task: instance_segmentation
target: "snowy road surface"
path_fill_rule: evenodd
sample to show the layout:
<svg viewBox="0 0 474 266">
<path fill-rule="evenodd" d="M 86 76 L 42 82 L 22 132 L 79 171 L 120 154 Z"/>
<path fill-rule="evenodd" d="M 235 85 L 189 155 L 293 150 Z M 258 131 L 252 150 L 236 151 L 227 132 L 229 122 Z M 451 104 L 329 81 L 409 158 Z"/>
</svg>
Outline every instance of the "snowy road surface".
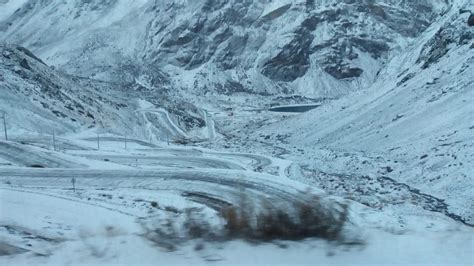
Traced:
<svg viewBox="0 0 474 266">
<path fill-rule="evenodd" d="M 142 168 L 142 166 L 161 166 L 165 167 L 188 168 L 205 168 L 228 169 L 232 169 L 245 170 L 244 167 L 229 161 L 211 158 L 207 158 L 187 156 L 157 156 L 135 155 L 128 156 L 120 155 L 86 155 L 85 157 L 90 159 L 101 160 L 107 160 L 116 163 L 134 166 L 135 165 L 138 166 L 138 162 Z"/>
<path fill-rule="evenodd" d="M 398 261 L 403 265 L 424 261 L 429 261 L 443 265 L 470 265 L 473 230 L 442 215 L 429 212 L 413 214 L 409 207 L 400 221 L 399 210 L 381 212 L 356 203 L 352 203 L 350 227 L 357 231 L 364 227 L 362 238 L 367 241 L 367 245 L 352 248 L 335 246 L 321 240 L 309 240 L 298 243 L 284 243 L 285 253 L 278 245 L 270 244 L 255 247 L 240 241 L 219 244 L 207 243 L 205 249 L 196 251 L 192 242 L 183 246 L 175 253 L 164 252 L 141 236 L 143 229 L 140 221 L 148 221 L 178 212 L 190 207 L 204 208 L 206 213 L 213 215 L 220 207 L 239 202 L 243 196 L 256 201 L 264 199 L 272 204 L 280 206 L 304 200 L 308 186 L 288 178 L 291 162 L 266 156 L 241 153 L 222 153 L 210 150 L 175 146 L 161 146 L 141 141 L 128 140 L 128 150 L 123 147 L 124 138 L 106 135 L 102 140 L 101 150 L 94 149 L 96 139 L 92 137 L 75 139 L 62 138 L 60 151 L 52 151 L 47 138 L 36 137 L 22 140 L 25 144 L 14 142 L 0 142 L 0 213 L 0 264 L 21 263 L 25 264 L 48 263 L 53 264 L 110 263 L 143 263 L 152 264 L 160 260 L 164 265 L 185 264 L 206 265 L 212 261 L 215 265 L 284 264 L 313 265 L 315 261 L 325 264 L 366 263 L 369 256 L 371 263 L 380 264 L 385 258 L 407 258 Z M 416 257 L 409 245 L 425 246 Z M 324 194 L 321 190 L 310 188 L 313 194 Z M 252 257 L 244 256 L 251 250 L 258 250 Z M 75 192 L 72 188 L 71 179 L 75 179 Z M 34 163 L 45 168 L 33 168 Z M 389 245 L 392 251 L 383 248 Z"/>
<path fill-rule="evenodd" d="M 53 155 L 47 151 L 42 150 L 12 142 L 0 142 L 0 157 L 14 165 L 20 166 L 33 167 L 41 167 L 70 168 L 74 167 L 78 168 L 80 165 L 73 162 L 68 161 L 61 158 Z"/>
<path fill-rule="evenodd" d="M 85 169 L 32 169 L 10 168 L 8 169 L 0 169 L 0 181 L 7 181 L 13 184 L 25 187 L 55 187 L 70 188 L 72 178 L 76 179 L 77 187 L 132 188 L 137 188 L 163 190 L 173 190 L 185 192 L 202 193 L 206 195 L 212 195 L 220 200 L 232 202 L 237 199 L 243 190 L 248 196 L 261 195 L 282 200 L 294 200 L 309 187 L 290 180 L 282 180 L 274 176 L 245 171 L 217 170 L 209 171 L 204 169 L 182 170 L 175 169 L 171 170 L 107 170 Z"/>
</svg>

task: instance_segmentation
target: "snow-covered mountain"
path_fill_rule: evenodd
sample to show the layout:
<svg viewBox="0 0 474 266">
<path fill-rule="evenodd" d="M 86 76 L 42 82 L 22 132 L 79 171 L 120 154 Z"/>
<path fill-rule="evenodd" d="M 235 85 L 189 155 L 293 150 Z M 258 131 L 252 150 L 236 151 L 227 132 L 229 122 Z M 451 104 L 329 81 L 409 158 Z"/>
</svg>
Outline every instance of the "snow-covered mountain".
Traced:
<svg viewBox="0 0 474 266">
<path fill-rule="evenodd" d="M 385 123 L 389 120 L 401 125 L 411 111 L 420 110 L 422 98 L 431 97 L 433 103 L 450 93 L 464 97 L 470 92 L 472 77 L 468 71 L 472 52 L 472 28 L 468 23 L 471 4 L 467 1 L 400 1 L 390 0 L 378 1 L 288 0 L 244 1 L 190 1 L 112 0 L 104 1 L 2 0 L 0 4 L 0 41 L 22 46 L 34 52 L 33 58 L 26 49 L 3 46 L 2 83 L 5 94 L 18 93 L 18 87 L 25 95 L 50 93 L 53 104 L 30 97 L 37 107 L 45 106 L 59 118 L 67 116 L 68 123 L 91 126 L 117 121 L 124 123 L 114 112 L 97 111 L 101 108 L 119 109 L 128 117 L 134 117 L 142 99 L 153 103 L 144 109 L 165 108 L 175 121 L 184 136 L 186 131 L 197 132 L 202 138 L 209 134 L 207 113 L 199 108 L 219 105 L 222 100 L 239 105 L 239 96 L 258 100 L 256 105 L 268 103 L 278 96 L 295 94 L 312 98 L 333 98 L 356 92 L 359 100 L 351 96 L 330 104 L 327 110 L 338 104 L 342 104 L 340 112 L 317 110 L 304 117 L 299 126 L 337 120 L 323 131 L 318 127 L 310 139 L 322 138 L 334 128 L 347 127 L 351 134 L 339 131 L 345 144 L 363 136 L 367 143 L 375 143 L 371 136 L 383 136 L 384 145 L 393 146 L 390 135 L 397 143 L 404 138 L 396 138 Z M 76 105 L 91 108 L 86 112 L 60 106 L 53 111 L 54 101 L 62 101 L 65 94 L 73 106 L 87 95 L 95 100 Z M 378 131 L 357 130 L 346 114 L 356 114 L 373 127 L 381 123 Z M 394 105 L 380 105 L 381 113 L 373 112 L 365 104 L 369 99 L 394 101 Z M 127 109 L 131 98 L 138 106 Z M 331 134 L 331 143 L 343 144 L 334 141 L 337 135 Z M 391 118 L 381 117 L 391 109 Z M 41 87 L 57 88 L 42 91 Z M 453 72 L 454 63 L 459 72 Z M 405 137 L 413 135 L 400 132 Z"/>
<path fill-rule="evenodd" d="M 0 261 L 29 264 L 47 262 L 56 264 L 137 262 L 146 257 L 151 264 L 159 260 L 186 263 L 199 257 L 217 265 L 250 263 L 313 264 L 316 259 L 325 264 L 408 264 L 471 265 L 474 221 L 474 17 L 474 4 L 469 0 L 73 0 L 0 0 L 0 130 L 5 111 L 9 142 L 0 134 L 0 242 Z M 279 247 L 232 242 L 228 245 L 207 243 L 206 237 L 194 239 L 179 252 L 163 252 L 150 242 L 172 250 L 176 236 L 161 233 L 161 227 L 177 232 L 170 216 L 196 232 L 194 211 L 204 210 L 202 219 L 224 225 L 219 213 L 231 206 L 241 209 L 240 218 L 255 216 L 255 223 L 277 210 L 276 222 L 286 221 L 275 230 L 287 235 L 286 227 L 294 227 L 290 217 L 302 222 L 316 207 L 315 219 L 302 227 L 321 228 L 321 206 L 341 202 L 344 237 L 327 243 L 312 238 L 295 244 L 276 237 Z M 296 104 L 296 108 L 315 108 L 305 113 L 275 112 L 292 108 L 284 104 Z M 300 210 L 291 210 L 293 202 L 305 202 Z M 308 206 L 308 195 L 316 196 Z M 290 214 L 278 210 L 283 206 Z"/>
<path fill-rule="evenodd" d="M 0 110 L 7 112 L 9 129 L 19 132 L 33 132 L 45 134 L 72 132 L 92 128 L 121 135 L 160 140 L 188 137 L 188 133 L 197 138 L 209 138 L 208 129 L 204 112 L 193 105 L 178 99 L 170 99 L 166 93 L 168 88 L 164 87 L 160 90 L 151 90 L 138 82 L 119 84 L 72 76 L 56 70 L 48 65 L 23 47 L 11 45 L 0 45 Z"/>
<path fill-rule="evenodd" d="M 254 107 L 260 107 L 277 99 L 281 100 L 288 96 L 301 95 L 300 101 L 338 97 L 367 87 L 374 83 L 388 60 L 415 39 L 438 17 L 449 11 L 453 4 L 444 0 L 430 1 L 357 1 L 303 0 L 295 1 L 282 0 L 250 1 L 194 1 L 110 0 L 106 1 L 2 0 L 0 4 L 0 41 L 25 47 L 47 64 L 68 75 L 79 77 L 84 86 L 97 88 L 96 91 L 114 91 L 114 97 L 131 97 L 118 94 L 117 89 L 129 93 L 138 88 L 146 93 L 134 94 L 135 100 L 153 101 L 153 108 L 163 108 L 172 114 L 171 118 L 179 121 L 180 135 L 188 135 L 187 131 L 197 133 L 201 137 L 214 136 L 212 125 L 205 111 L 198 108 L 224 109 L 251 102 Z M 158 128 L 174 126 L 159 124 Z M 84 84 L 85 80 L 95 85 Z"/>
<path fill-rule="evenodd" d="M 183 0 L 165 1 L 138 0 L 78 1 L 31 0 L 13 1 L 3 1 L 0 16 L 0 40 L 24 46 L 51 65 L 78 76 L 122 83 L 137 79 L 147 81 L 158 89 L 162 86 L 161 79 L 156 76 L 165 73 L 170 79 L 174 88 L 200 96 L 206 93 L 230 94 L 243 93 L 274 94 L 278 93 L 301 94 L 312 97 L 334 97 L 369 86 L 373 82 L 393 51 L 400 51 L 414 38 L 418 37 L 435 19 L 448 10 L 452 4 L 443 0 L 400 1 L 396 0 L 370 1 L 301 0 L 295 1 L 283 0 L 187 1 Z"/>
<path fill-rule="evenodd" d="M 308 154 L 307 162 L 311 167 L 331 173 L 335 171 L 340 173 L 376 176 L 386 176 L 418 188 L 422 191 L 446 200 L 452 210 L 463 217 L 472 224 L 474 220 L 474 178 L 472 170 L 474 166 L 474 107 L 472 103 L 474 99 L 474 29 L 468 21 L 474 17 L 465 11 L 468 7 L 465 0 L 464 4 L 455 5 L 451 11 L 441 17 L 400 54 L 392 58 L 379 74 L 380 78 L 369 88 L 352 94 L 307 113 L 262 129 L 258 134 L 272 135 L 271 140 L 276 140 L 278 135 L 284 135 L 289 147 L 296 144 Z"/>
<path fill-rule="evenodd" d="M 259 131 L 263 135 L 288 136 L 289 145 L 315 150 L 323 148 L 372 154 L 383 153 L 386 157 L 409 166 L 393 175 L 396 179 L 424 185 L 449 197 L 456 190 L 472 198 L 472 188 L 462 188 L 473 177 L 468 173 L 472 165 L 472 107 L 468 104 L 473 95 L 473 27 L 472 4 L 468 0 L 450 1 L 394 1 L 275 0 L 257 1 L 188 1 L 114 0 L 102 1 L 2 0 L 0 4 L 0 41 L 25 47 L 29 50 L 11 45 L 2 46 L 0 77 L 2 107 L 12 114 L 12 124 L 23 130 L 49 131 L 59 126 L 64 131 L 87 127 L 104 128 L 111 132 L 164 140 L 165 136 L 215 138 L 214 125 L 205 108 L 220 111 L 245 105 L 258 108 L 275 100 L 296 99 L 303 101 L 318 98 L 341 98 L 306 114 Z M 344 171 L 357 171 L 349 166 Z"/>
</svg>

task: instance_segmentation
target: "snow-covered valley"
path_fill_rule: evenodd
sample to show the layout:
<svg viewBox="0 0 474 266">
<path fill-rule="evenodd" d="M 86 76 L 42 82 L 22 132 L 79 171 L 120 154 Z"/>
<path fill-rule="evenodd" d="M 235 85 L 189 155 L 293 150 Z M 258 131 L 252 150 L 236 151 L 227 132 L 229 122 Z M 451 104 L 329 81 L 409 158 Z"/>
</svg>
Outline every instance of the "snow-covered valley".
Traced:
<svg viewBox="0 0 474 266">
<path fill-rule="evenodd" d="M 292 166 L 291 162 L 260 155 L 221 153 L 195 147 L 189 148 L 129 141 L 126 150 L 123 139 L 102 137 L 101 150 L 96 150 L 96 138 L 86 136 L 63 138 L 57 152 L 52 150 L 51 139 L 34 138 L 15 152 L 16 162 L 3 153 L 3 166 L 0 170 L 2 213 L 0 233 L 4 255 L 0 259 L 5 263 L 34 264 L 38 263 L 67 264 L 109 263 L 138 264 L 159 262 L 165 264 L 265 264 L 277 262 L 283 264 L 311 264 L 314 259 L 326 264 L 367 263 L 382 263 L 388 259 L 404 258 L 399 264 L 426 262 L 437 264 L 462 264 L 469 261 L 473 230 L 441 213 L 425 210 L 416 202 L 394 202 L 387 196 L 385 205 L 377 208 L 350 201 L 351 217 L 346 229 L 350 239 L 367 242 L 362 246 L 338 245 L 315 239 L 301 242 L 283 241 L 251 247 L 249 243 L 238 241 L 222 243 L 206 243 L 203 250 L 195 250 L 200 240 L 188 242 L 171 253 L 143 238 L 143 223 L 155 221 L 159 217 L 178 214 L 187 208 L 205 208 L 210 220 L 216 219 L 214 211 L 215 201 L 235 203 L 241 190 L 254 199 L 263 195 L 275 202 L 281 201 L 288 202 L 310 188 L 315 194 L 323 192 L 291 180 L 286 175 Z M 12 142 L 0 142 L 4 150 L 13 150 L 17 145 L 14 138 Z M 60 157 L 63 162 L 57 168 L 48 163 Z M 47 168 L 20 167 L 35 163 Z M 241 257 L 251 248 L 254 255 Z M 387 250 L 384 243 L 389 243 L 394 248 Z M 423 250 L 417 249 L 415 257 L 413 248 L 423 246 Z M 74 191 L 71 182 L 73 177 L 76 181 Z"/>
<path fill-rule="evenodd" d="M 63 1 L 0 0 L 0 265 L 52 264 L 57 265 L 95 264 L 236 265 L 473 265 L 474 259 L 474 5 L 468 0 L 430 1 L 361 1 L 309 0 L 222 1 L 152 0 Z M 256 236 L 244 230 L 230 235 L 231 208 L 244 209 L 255 229 L 271 231 L 280 237 Z M 260 227 L 265 214 L 289 229 Z M 303 224 L 307 209 L 315 210 L 321 218 Z M 190 229 L 197 220 L 199 237 L 186 235 Z M 334 224 L 344 221 L 340 227 L 324 224 L 335 216 Z M 320 233 L 337 228 L 336 236 Z M 327 229 L 310 232 L 316 226 Z"/>
</svg>

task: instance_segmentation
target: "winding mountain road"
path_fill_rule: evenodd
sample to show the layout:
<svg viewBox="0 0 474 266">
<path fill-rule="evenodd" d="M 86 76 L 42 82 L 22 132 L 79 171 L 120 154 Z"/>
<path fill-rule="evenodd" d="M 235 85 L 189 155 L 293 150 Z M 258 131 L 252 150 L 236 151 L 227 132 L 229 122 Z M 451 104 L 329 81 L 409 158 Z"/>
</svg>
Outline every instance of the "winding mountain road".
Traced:
<svg viewBox="0 0 474 266">
<path fill-rule="evenodd" d="M 168 170 L 115 170 L 81 169 L 39 169 L 17 168 L 5 168 L 0 170 L 0 182 L 7 182 L 16 186 L 26 187 L 57 188 L 70 188 L 72 179 L 76 179 L 76 187 L 97 188 L 136 188 L 154 190 L 170 190 L 195 196 L 200 195 L 232 204 L 238 202 L 241 198 L 243 193 L 250 198 L 267 198 L 279 203 L 291 203 L 300 200 L 302 193 L 308 187 L 297 182 L 266 174 L 262 174 L 248 171 L 215 169 L 211 171 L 204 169 L 180 170 L 176 169 Z"/>
</svg>

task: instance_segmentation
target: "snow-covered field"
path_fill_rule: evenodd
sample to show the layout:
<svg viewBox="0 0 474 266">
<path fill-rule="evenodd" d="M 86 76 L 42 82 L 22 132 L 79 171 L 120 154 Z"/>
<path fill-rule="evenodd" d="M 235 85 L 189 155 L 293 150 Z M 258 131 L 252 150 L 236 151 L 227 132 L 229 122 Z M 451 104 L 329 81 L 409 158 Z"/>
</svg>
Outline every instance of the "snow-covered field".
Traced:
<svg viewBox="0 0 474 266">
<path fill-rule="evenodd" d="M 300 242 L 281 241 L 258 245 L 240 241 L 201 243 L 197 240 L 187 242 L 171 253 L 143 237 L 144 229 L 143 224 L 184 209 L 194 207 L 204 208 L 210 220 L 219 222 L 208 198 L 234 203 L 240 190 L 255 198 L 261 194 L 276 201 L 298 198 L 307 186 L 287 178 L 293 163 L 267 156 L 215 151 L 194 147 L 169 146 L 164 143 L 153 144 L 142 141 L 127 140 L 127 150 L 124 139 L 105 135 L 100 142 L 100 150 L 96 150 L 97 144 L 94 136 L 81 135 L 61 137 L 56 151 L 52 150 L 50 139 L 39 136 L 21 140 L 25 144 L 1 141 L 2 148 L 0 172 L 0 263 L 6 265 L 49 263 L 65 265 L 88 264 L 238 265 L 265 265 L 276 264 L 313 265 L 317 262 L 323 265 L 352 264 L 360 265 L 390 263 L 402 265 L 472 265 L 473 230 L 439 213 L 420 210 L 407 204 L 402 208 L 371 208 L 355 202 L 350 203 L 350 220 L 345 229 L 350 236 L 366 243 L 362 245 L 340 245 L 323 240 L 311 239 Z M 29 168 L 33 163 L 46 168 Z M 75 178 L 75 192 L 72 188 L 71 178 Z M 313 193 L 324 193 L 313 188 Z"/>
</svg>

